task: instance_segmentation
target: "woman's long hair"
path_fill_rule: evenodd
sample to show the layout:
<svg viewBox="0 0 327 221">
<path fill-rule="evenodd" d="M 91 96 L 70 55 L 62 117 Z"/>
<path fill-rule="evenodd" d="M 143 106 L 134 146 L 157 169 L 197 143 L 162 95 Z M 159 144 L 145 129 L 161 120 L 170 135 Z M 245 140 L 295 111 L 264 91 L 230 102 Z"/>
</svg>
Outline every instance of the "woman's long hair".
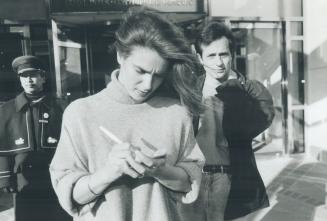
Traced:
<svg viewBox="0 0 327 221">
<path fill-rule="evenodd" d="M 201 69 L 201 67 L 195 55 L 192 53 L 190 45 L 179 28 L 166 19 L 156 13 L 150 11 L 143 8 L 138 10 L 132 10 L 128 12 L 126 17 L 116 32 L 116 36 L 115 49 L 123 56 L 128 57 L 135 46 L 147 47 L 158 52 L 158 54 L 168 61 L 170 65 L 170 69 L 164 83 L 162 85 L 161 89 L 165 88 L 167 94 L 173 95 L 177 96 L 193 115 L 197 115 L 202 111 L 201 90 L 196 86 L 197 76 Z"/>
</svg>

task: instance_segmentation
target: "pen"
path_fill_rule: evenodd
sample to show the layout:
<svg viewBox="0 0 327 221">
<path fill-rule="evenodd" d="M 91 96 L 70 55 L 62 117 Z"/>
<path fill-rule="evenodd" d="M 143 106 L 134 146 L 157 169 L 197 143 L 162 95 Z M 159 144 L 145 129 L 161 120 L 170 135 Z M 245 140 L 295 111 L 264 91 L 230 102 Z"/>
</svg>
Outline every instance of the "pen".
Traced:
<svg viewBox="0 0 327 221">
<path fill-rule="evenodd" d="M 102 126 L 99 126 L 99 129 L 106 135 L 111 139 L 118 144 L 122 144 L 123 142 L 116 136 L 112 133 Z"/>
<path fill-rule="evenodd" d="M 102 126 L 99 126 L 99 129 L 112 140 L 116 143 L 118 144 L 122 144 L 123 142 L 115 135 Z M 150 157 L 153 156 L 156 158 L 159 158 L 164 156 L 166 155 L 165 151 L 163 154 L 162 151 L 155 151 L 149 148 L 150 152 L 148 151 L 145 152 L 147 153 L 146 155 Z M 136 147 L 132 145 L 131 146 L 133 153 L 133 158 L 135 158 L 135 154 L 134 151 L 139 150 L 137 151 L 141 151 L 141 149 L 140 147 Z M 144 140 L 143 137 L 142 139 Z"/>
</svg>

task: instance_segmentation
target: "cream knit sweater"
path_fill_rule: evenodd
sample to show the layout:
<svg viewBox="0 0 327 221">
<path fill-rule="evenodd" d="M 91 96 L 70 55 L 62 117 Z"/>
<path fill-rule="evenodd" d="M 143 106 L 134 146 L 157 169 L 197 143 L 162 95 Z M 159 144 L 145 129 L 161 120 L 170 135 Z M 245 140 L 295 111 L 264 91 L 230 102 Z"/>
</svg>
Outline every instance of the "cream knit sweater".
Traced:
<svg viewBox="0 0 327 221">
<path fill-rule="evenodd" d="M 94 220 L 105 221 L 177 221 L 179 216 L 176 209 L 176 200 L 180 200 L 185 203 L 191 203 L 197 198 L 201 177 L 201 169 L 204 163 L 204 157 L 198 146 L 194 137 L 191 118 L 185 108 L 181 106 L 177 100 L 155 96 L 143 103 L 138 104 L 127 94 L 125 89 L 117 79 L 117 70 L 112 75 L 112 80 L 104 90 L 92 96 L 74 101 L 66 110 L 63 117 L 63 125 L 60 140 L 54 157 L 50 166 L 50 170 L 52 182 L 62 207 L 73 216 L 75 220 L 81 220 L 90 221 Z M 72 200 L 72 192 L 74 185 L 79 178 L 94 172 L 103 166 L 114 143 L 99 130 L 100 124 L 123 140 L 141 148 L 147 143 L 151 144 L 157 149 L 165 149 L 167 153 L 167 164 L 182 167 L 189 175 L 191 183 L 191 191 L 185 194 L 169 190 L 152 178 L 135 179 L 124 176 L 113 182 L 105 192 L 93 201 L 86 205 L 79 205 Z"/>
</svg>

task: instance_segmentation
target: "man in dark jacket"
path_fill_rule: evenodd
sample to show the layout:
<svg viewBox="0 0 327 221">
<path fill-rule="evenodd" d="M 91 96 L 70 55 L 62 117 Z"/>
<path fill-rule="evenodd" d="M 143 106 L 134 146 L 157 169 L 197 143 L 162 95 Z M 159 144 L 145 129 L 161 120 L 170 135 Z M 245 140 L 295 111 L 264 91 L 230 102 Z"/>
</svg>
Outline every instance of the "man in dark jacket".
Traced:
<svg viewBox="0 0 327 221">
<path fill-rule="evenodd" d="M 57 145 L 60 134 L 63 109 L 63 105 L 45 92 L 44 84 L 46 81 L 46 73 L 40 60 L 34 56 L 22 56 L 15 59 L 12 63 L 13 70 L 17 73 L 24 91 L 15 98 L 1 105 L 0 110 L 0 188 L 8 191 L 14 193 L 15 221 L 42 221 L 46 220 L 61 221 L 72 220 L 61 208 L 51 185 L 49 173 L 49 166 Z"/>
<path fill-rule="evenodd" d="M 251 143 L 253 138 L 266 129 L 271 123 L 274 116 L 272 97 L 266 88 L 259 81 L 246 80 L 244 76 L 232 70 L 233 50 L 233 34 L 224 24 L 212 21 L 205 26 L 200 33 L 195 46 L 198 57 L 206 73 L 199 77 L 198 84 L 203 93 L 203 101 L 206 107 L 204 112 L 199 119 L 195 119 L 195 130 L 198 143 L 207 160 L 203 170 L 203 175 L 199 197 L 195 203 L 182 207 L 182 215 L 186 220 L 219 221 L 241 217 L 258 209 L 267 207 L 269 203 L 264 184 L 258 171 Z"/>
</svg>

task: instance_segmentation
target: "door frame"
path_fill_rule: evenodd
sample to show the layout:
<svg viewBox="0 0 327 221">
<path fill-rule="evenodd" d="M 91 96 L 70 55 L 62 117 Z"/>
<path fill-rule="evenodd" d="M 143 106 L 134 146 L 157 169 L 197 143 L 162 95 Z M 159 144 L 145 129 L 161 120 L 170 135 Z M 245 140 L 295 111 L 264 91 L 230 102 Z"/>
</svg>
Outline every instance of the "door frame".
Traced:
<svg viewBox="0 0 327 221">
<path fill-rule="evenodd" d="M 282 154 L 288 154 L 292 153 L 293 149 L 293 128 L 292 124 L 293 118 L 291 109 L 292 107 L 289 102 L 290 98 L 288 88 L 288 49 L 287 44 L 286 25 L 286 21 L 277 19 L 275 20 L 263 21 L 256 18 L 248 18 L 244 20 L 237 18 L 225 18 L 221 20 L 231 28 L 231 29 L 236 28 L 249 29 L 262 28 L 260 29 L 269 28 L 276 28 L 280 30 L 280 58 L 281 72 L 282 74 L 280 90 L 281 88 L 281 97 L 282 113 L 283 145 L 284 145 Z M 258 148 L 254 150 L 262 149 Z"/>
</svg>

